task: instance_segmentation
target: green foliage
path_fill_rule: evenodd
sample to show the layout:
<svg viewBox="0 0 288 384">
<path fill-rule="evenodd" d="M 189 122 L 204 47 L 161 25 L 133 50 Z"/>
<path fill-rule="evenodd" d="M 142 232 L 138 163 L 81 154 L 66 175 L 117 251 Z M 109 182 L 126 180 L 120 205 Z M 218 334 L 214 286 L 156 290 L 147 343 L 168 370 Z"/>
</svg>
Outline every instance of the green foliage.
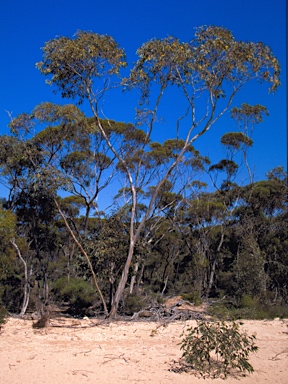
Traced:
<svg viewBox="0 0 288 384">
<path fill-rule="evenodd" d="M 191 292 L 187 293 L 182 293 L 181 296 L 183 300 L 188 301 L 194 304 L 195 306 L 200 305 L 202 304 L 202 300 L 199 294 L 199 292 Z"/>
<path fill-rule="evenodd" d="M 2 249 L 8 245 L 11 239 L 15 236 L 16 224 L 16 216 L 9 210 L 4 210 L 0 204 L 0 239 L 1 247 Z"/>
<path fill-rule="evenodd" d="M 64 301 L 68 300 L 72 303 L 75 303 L 79 299 L 88 302 L 86 303 L 91 303 L 95 294 L 93 287 L 88 282 L 78 278 L 72 278 L 68 280 L 64 277 L 57 279 L 53 286 L 55 294 L 60 296 Z"/>
<path fill-rule="evenodd" d="M 221 143 L 232 150 L 236 150 L 240 149 L 242 145 L 248 146 L 252 146 L 253 142 L 253 140 L 242 132 L 228 132 L 222 136 L 221 139 Z"/>
<path fill-rule="evenodd" d="M 280 66 L 278 61 L 273 55 L 270 48 L 261 43 L 237 41 L 229 30 L 215 26 L 204 26 L 197 29 L 194 39 L 187 43 L 183 43 L 178 39 L 171 37 L 160 39 L 154 39 L 142 45 L 137 52 L 139 59 L 131 72 L 130 79 L 131 84 L 138 83 L 142 90 L 142 96 L 145 101 L 149 96 L 151 81 L 157 81 L 164 88 L 170 84 L 182 86 L 193 83 L 210 90 L 215 98 L 225 97 L 224 85 L 228 82 L 234 87 L 245 84 L 249 79 L 254 78 L 262 82 L 267 81 L 271 83 L 271 90 L 275 91 L 280 84 L 279 80 Z"/>
<path fill-rule="evenodd" d="M 120 48 L 113 38 L 109 36 L 91 33 L 90 32 L 78 31 L 74 40 L 67 37 L 59 37 L 47 42 L 43 48 L 43 61 L 36 64 L 37 68 L 45 75 L 53 75 L 49 84 L 54 84 L 61 89 L 63 97 L 70 97 L 72 98 L 79 97 L 81 102 L 87 95 L 87 89 L 90 85 L 93 77 L 97 77 L 118 74 L 121 67 L 125 67 L 126 65 L 124 49 Z"/>
<path fill-rule="evenodd" d="M 121 309 L 122 312 L 128 315 L 132 315 L 133 313 L 138 312 L 146 306 L 147 304 L 142 296 L 135 294 L 130 294 L 125 297 L 123 305 Z"/>
<path fill-rule="evenodd" d="M 232 108 L 231 113 L 231 117 L 235 119 L 236 121 L 240 121 L 244 123 L 244 125 L 247 125 L 248 121 L 250 121 L 252 125 L 257 124 L 263 121 L 263 117 L 264 115 L 268 116 L 269 114 L 267 108 L 263 106 L 258 104 L 254 106 L 252 106 L 246 103 L 242 103 L 241 107 L 240 108 L 236 107 Z M 245 144 L 249 144 L 249 140 L 248 142 Z"/>
<path fill-rule="evenodd" d="M 226 171 L 228 177 L 230 178 L 235 175 L 238 169 L 238 165 L 233 161 L 224 159 L 225 160 L 222 160 L 218 163 L 211 166 L 210 165 L 209 171 L 216 171 L 214 170 L 221 171 Z"/>
<path fill-rule="evenodd" d="M 272 303 L 269 301 L 265 302 L 261 302 L 258 297 L 252 297 L 248 295 L 243 295 L 239 304 L 235 301 L 227 300 L 222 300 L 216 303 L 212 304 L 209 308 L 209 314 L 216 319 L 225 320 L 250 319 L 259 320 L 281 318 L 288 318 L 288 309 L 287 305 L 283 302 L 277 303 Z"/>
<path fill-rule="evenodd" d="M 256 306 L 258 302 L 258 300 L 248 295 L 244 294 L 241 299 L 241 306 L 243 307 L 252 308 Z"/>
<path fill-rule="evenodd" d="M 3 324 L 5 324 L 6 320 L 6 318 L 8 315 L 8 313 L 5 307 L 0 304 L 0 325 Z"/>
<path fill-rule="evenodd" d="M 255 344 L 255 335 L 249 336 L 245 333 L 240 332 L 240 325 L 234 322 L 230 323 L 224 322 L 212 322 L 198 321 L 197 326 L 188 328 L 181 343 L 182 356 L 190 367 L 204 377 L 222 377 L 226 378 L 232 370 L 238 370 L 244 372 L 253 373 L 253 366 L 248 362 L 249 353 L 256 352 L 258 348 Z"/>
<path fill-rule="evenodd" d="M 6 308 L 0 303 L 0 324 L 5 324 L 6 320 L 7 315 L 8 317 L 8 312 Z"/>
<path fill-rule="evenodd" d="M 149 292 L 150 294 L 151 302 L 155 302 L 156 300 L 157 304 L 165 304 L 165 298 L 161 294 L 153 292 Z"/>
<path fill-rule="evenodd" d="M 70 313 L 77 314 L 81 314 L 85 312 L 85 309 L 89 307 L 93 302 L 95 298 L 95 291 L 89 282 L 79 278 L 70 278 L 69 280 L 65 277 L 60 277 L 53 285 L 53 291 L 57 299 L 70 303 Z"/>
<path fill-rule="evenodd" d="M 11 239 L 15 237 L 16 233 L 16 224 L 17 220 L 16 216 L 12 211 L 4 209 L 0 206 L 0 325 L 3 321 L 6 313 L 6 308 L 9 310 L 13 310 L 18 307 L 20 294 L 19 287 L 20 280 L 17 269 L 15 267 L 15 254 L 10 242 Z"/>
</svg>

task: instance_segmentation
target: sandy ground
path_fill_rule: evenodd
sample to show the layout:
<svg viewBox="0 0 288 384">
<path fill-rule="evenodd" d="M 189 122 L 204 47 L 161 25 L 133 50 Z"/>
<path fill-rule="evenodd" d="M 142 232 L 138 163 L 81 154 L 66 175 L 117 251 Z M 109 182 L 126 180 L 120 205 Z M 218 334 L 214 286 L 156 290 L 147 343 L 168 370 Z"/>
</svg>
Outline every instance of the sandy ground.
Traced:
<svg viewBox="0 0 288 384">
<path fill-rule="evenodd" d="M 0 336 L 0 382 L 4 384 L 17 384 L 100 383 L 106 384 L 131 383 L 179 384 L 204 383 L 224 384 L 222 379 L 205 379 L 196 377 L 190 373 L 176 373 L 170 370 L 173 362 L 181 357 L 181 352 L 178 344 L 181 339 L 181 334 L 187 326 L 196 325 L 195 321 L 178 321 L 170 323 L 134 322 L 119 322 L 105 323 L 95 319 L 76 320 L 60 318 L 51 320 L 49 326 L 40 330 L 32 328 L 32 321 L 10 318 L 2 328 Z M 250 334 L 256 332 L 259 352 L 251 356 L 250 361 L 256 371 L 252 374 L 245 377 L 230 377 L 224 382 L 246 384 L 251 383 L 288 384 L 288 320 L 276 320 L 272 321 L 245 321 L 242 327 Z"/>
</svg>

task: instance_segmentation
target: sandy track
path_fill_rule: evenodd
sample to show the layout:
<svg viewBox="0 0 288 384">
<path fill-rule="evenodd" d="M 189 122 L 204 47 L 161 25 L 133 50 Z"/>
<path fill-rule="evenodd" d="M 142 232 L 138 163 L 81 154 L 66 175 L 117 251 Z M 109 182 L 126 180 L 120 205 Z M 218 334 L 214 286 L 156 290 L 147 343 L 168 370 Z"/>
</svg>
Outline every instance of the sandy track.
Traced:
<svg viewBox="0 0 288 384">
<path fill-rule="evenodd" d="M 165 327 L 162 323 L 140 322 L 123 322 L 105 323 L 95 320 L 82 320 L 56 319 L 52 321 L 50 326 L 41 330 L 32 329 L 32 321 L 10 318 L 4 326 L 0 335 L 0 382 L 4 384 L 50 384 L 67 383 L 71 384 L 94 383 L 112 384 L 131 383 L 180 384 L 189 383 L 224 384 L 222 379 L 200 379 L 188 373 L 176 373 L 169 370 L 173 361 L 180 358 L 181 352 L 179 348 L 180 336 L 185 327 L 197 324 L 192 321 L 167 323 Z M 276 320 L 272 321 L 245 321 L 243 327 L 250 334 L 256 332 L 259 351 L 251 357 L 250 361 L 255 370 L 254 374 L 244 377 L 228 378 L 227 383 L 251 383 L 288 384 L 288 321 Z"/>
</svg>

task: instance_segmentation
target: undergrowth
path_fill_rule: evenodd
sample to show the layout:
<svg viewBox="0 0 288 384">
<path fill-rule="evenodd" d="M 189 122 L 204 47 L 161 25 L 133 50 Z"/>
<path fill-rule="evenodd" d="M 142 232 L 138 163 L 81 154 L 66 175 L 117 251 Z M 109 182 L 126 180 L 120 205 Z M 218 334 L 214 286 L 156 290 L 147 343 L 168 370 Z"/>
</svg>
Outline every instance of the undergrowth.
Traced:
<svg viewBox="0 0 288 384">
<path fill-rule="evenodd" d="M 277 318 L 288 318 L 288 306 L 281 304 L 262 303 L 257 299 L 246 295 L 242 297 L 241 301 L 237 306 L 235 303 L 224 300 L 220 302 L 213 304 L 209 308 L 209 314 L 215 318 L 221 320 L 253 319 L 254 320 L 271 320 Z"/>
</svg>

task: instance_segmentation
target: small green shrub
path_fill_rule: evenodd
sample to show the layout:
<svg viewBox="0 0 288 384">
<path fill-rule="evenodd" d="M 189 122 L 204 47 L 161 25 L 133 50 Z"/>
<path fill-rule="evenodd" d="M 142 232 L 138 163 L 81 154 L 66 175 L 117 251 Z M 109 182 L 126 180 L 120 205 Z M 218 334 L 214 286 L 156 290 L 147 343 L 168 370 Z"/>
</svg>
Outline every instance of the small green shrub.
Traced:
<svg viewBox="0 0 288 384">
<path fill-rule="evenodd" d="M 182 293 L 181 296 L 183 300 L 188 301 L 194 304 L 195 306 L 200 305 L 202 304 L 202 300 L 198 292 L 191 292 L 189 293 Z"/>
<path fill-rule="evenodd" d="M 258 348 L 255 344 L 255 335 L 249 336 L 245 333 L 240 333 L 240 325 L 234 322 L 229 323 L 225 322 L 212 322 L 198 321 L 197 326 L 188 328 L 185 336 L 180 344 L 183 351 L 182 357 L 190 367 L 202 376 L 207 377 L 222 377 L 226 378 L 232 368 L 244 372 L 252 373 L 254 370 L 248 359 L 250 352 L 256 352 Z"/>
<path fill-rule="evenodd" d="M 267 308 L 267 311 L 270 319 L 279 318 L 288 318 L 288 306 L 286 305 L 268 305 L 264 308 Z"/>
<path fill-rule="evenodd" d="M 241 298 L 241 307 L 244 308 L 254 308 L 258 306 L 259 306 L 259 300 L 256 298 L 252 297 L 249 295 L 243 294 Z"/>
<path fill-rule="evenodd" d="M 83 280 L 78 278 L 72 278 L 68 281 L 66 277 L 61 277 L 54 283 L 53 288 L 53 292 L 57 300 L 68 302 L 69 306 L 68 313 L 72 315 L 84 315 L 87 308 L 92 305 L 92 304 L 95 299 L 95 291 L 89 282 Z"/>
<path fill-rule="evenodd" d="M 128 294 L 124 300 L 124 304 L 122 308 L 121 307 L 121 312 L 122 312 L 128 315 L 132 315 L 133 313 L 138 312 L 145 307 L 146 304 L 143 297 L 139 295 L 135 294 Z"/>
<path fill-rule="evenodd" d="M 88 304 L 92 303 L 95 296 L 95 292 L 93 288 L 90 283 L 82 279 L 76 278 L 72 278 L 68 281 L 66 277 L 61 277 L 54 283 L 53 287 L 53 291 L 55 295 L 65 301 L 68 301 L 73 304 L 79 299 Z"/>
<path fill-rule="evenodd" d="M 5 324 L 6 320 L 7 315 L 8 317 L 8 313 L 6 309 L 6 308 L 0 305 L 0 325 L 3 324 Z"/>
<path fill-rule="evenodd" d="M 165 300 L 164 296 L 158 293 L 152 292 L 148 290 L 146 292 L 145 290 L 146 296 L 145 300 L 149 306 L 150 302 L 152 304 L 155 302 L 160 305 L 165 303 L 166 300 Z"/>
<path fill-rule="evenodd" d="M 225 304 L 227 303 L 215 303 L 217 304 L 213 304 L 209 307 L 208 308 L 208 314 L 214 318 L 215 318 L 218 320 L 224 321 L 225 320 L 232 320 L 234 319 L 232 315 L 231 314 L 231 308 L 227 308 L 229 307 Z"/>
<path fill-rule="evenodd" d="M 211 305 L 208 310 L 209 314 L 218 320 L 226 320 L 249 319 L 259 320 L 268 319 L 273 319 L 277 317 L 282 318 L 288 318 L 288 304 L 283 304 L 261 303 L 258 298 L 253 298 L 247 295 L 243 295 L 239 304 L 225 300 Z"/>
<path fill-rule="evenodd" d="M 165 303 L 165 300 L 163 296 L 158 294 L 157 293 L 156 300 L 159 305 L 161 305 Z"/>
</svg>

